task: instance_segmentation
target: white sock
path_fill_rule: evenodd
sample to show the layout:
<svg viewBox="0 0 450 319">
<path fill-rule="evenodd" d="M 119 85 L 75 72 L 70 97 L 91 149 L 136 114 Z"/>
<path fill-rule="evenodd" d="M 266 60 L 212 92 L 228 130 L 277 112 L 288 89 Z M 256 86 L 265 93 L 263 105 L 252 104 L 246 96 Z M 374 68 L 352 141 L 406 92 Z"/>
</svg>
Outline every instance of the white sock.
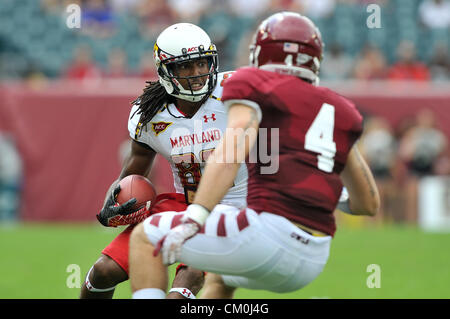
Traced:
<svg viewBox="0 0 450 319">
<path fill-rule="evenodd" d="M 164 299 L 166 298 L 166 294 L 163 290 L 155 288 L 145 288 L 136 291 L 132 294 L 132 298 L 135 299 Z"/>
</svg>

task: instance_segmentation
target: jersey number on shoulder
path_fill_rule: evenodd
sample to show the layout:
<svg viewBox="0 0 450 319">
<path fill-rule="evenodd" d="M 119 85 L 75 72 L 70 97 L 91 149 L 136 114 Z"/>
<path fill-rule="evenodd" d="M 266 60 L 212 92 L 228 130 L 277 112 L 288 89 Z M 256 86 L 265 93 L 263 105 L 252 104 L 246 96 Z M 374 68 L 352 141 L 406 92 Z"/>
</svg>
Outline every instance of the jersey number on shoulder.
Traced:
<svg viewBox="0 0 450 319">
<path fill-rule="evenodd" d="M 335 106 L 325 103 L 324 103 L 308 130 L 305 136 L 305 149 L 318 153 L 317 158 L 318 160 L 317 165 L 320 170 L 330 173 L 333 171 L 334 163 L 334 157 L 336 153 L 336 144 L 333 139 L 334 126 L 335 120 Z"/>
</svg>

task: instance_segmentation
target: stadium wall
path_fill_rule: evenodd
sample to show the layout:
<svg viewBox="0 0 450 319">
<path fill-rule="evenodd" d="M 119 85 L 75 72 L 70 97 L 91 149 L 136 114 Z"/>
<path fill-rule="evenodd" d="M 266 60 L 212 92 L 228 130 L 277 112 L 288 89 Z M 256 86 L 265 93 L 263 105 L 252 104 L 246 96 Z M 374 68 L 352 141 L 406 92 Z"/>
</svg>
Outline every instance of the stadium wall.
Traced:
<svg viewBox="0 0 450 319">
<path fill-rule="evenodd" d="M 128 135 L 127 124 L 130 108 L 130 102 L 141 93 L 145 83 L 139 80 L 124 80 L 85 82 L 63 82 L 47 83 L 37 87 L 24 84 L 5 84 L 0 87 L 0 132 L 7 132 L 13 135 L 18 149 L 24 161 L 24 182 L 19 219 L 26 221 L 94 221 L 96 213 L 101 209 L 107 188 L 118 176 Z M 363 84 L 359 83 L 327 83 L 330 87 L 353 100 L 363 113 L 383 116 L 394 126 L 399 124 L 402 119 L 415 115 L 421 108 L 429 108 L 436 112 L 439 128 L 450 138 L 450 89 L 449 85 L 437 86 L 405 84 L 399 86 L 388 83 Z M 150 177 L 155 184 L 159 193 L 173 190 L 173 180 L 169 166 L 165 160 L 158 157 L 155 165 L 158 169 L 153 169 Z"/>
</svg>

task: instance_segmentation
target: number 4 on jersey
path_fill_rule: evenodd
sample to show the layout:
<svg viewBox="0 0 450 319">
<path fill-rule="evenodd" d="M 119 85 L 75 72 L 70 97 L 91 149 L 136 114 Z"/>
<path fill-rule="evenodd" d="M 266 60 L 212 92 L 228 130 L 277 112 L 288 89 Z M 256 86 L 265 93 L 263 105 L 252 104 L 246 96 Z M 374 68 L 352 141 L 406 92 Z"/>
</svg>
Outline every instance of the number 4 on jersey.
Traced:
<svg viewBox="0 0 450 319">
<path fill-rule="evenodd" d="M 334 126 L 335 120 L 335 107 L 332 105 L 324 103 L 308 130 L 305 136 L 305 149 L 318 153 L 318 160 L 317 164 L 319 169 L 329 173 L 333 171 L 334 163 L 334 158 L 336 151 L 336 145 L 333 139 Z"/>
</svg>

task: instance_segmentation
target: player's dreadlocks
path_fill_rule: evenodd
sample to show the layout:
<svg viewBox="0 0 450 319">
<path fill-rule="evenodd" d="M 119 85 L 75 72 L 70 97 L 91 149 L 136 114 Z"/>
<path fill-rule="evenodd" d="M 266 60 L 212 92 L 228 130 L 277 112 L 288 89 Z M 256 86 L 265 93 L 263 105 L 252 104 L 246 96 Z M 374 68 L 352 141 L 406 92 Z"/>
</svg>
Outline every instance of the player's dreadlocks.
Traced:
<svg viewBox="0 0 450 319">
<path fill-rule="evenodd" d="M 135 104 L 140 105 L 136 112 L 132 114 L 132 117 L 137 114 L 140 114 L 140 123 L 139 127 L 144 127 L 159 111 L 163 109 L 165 105 L 172 103 L 176 103 L 176 98 L 166 92 L 165 88 L 161 85 L 159 81 L 146 81 L 147 85 L 143 90 L 143 93 L 136 99 L 132 102 L 133 106 Z M 202 104 L 210 97 L 207 93 L 199 103 Z"/>
<path fill-rule="evenodd" d="M 147 85 L 143 90 L 143 93 L 136 99 L 131 104 L 138 104 L 139 108 L 132 116 L 136 114 L 140 114 L 140 118 L 139 122 L 142 127 L 146 125 L 156 114 L 159 111 L 167 104 L 174 103 L 176 98 L 171 95 L 169 95 L 159 81 L 146 81 Z"/>
</svg>

